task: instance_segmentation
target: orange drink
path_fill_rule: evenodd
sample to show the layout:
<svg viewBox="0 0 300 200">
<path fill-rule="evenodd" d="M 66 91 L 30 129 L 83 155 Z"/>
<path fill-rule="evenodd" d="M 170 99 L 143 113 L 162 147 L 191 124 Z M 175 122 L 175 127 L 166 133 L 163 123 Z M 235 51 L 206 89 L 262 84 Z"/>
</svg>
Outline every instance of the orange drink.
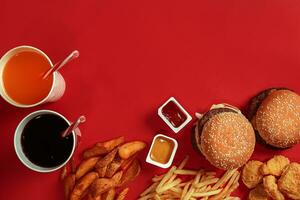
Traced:
<svg viewBox="0 0 300 200">
<path fill-rule="evenodd" d="M 54 71 L 45 78 L 43 77 L 53 66 L 51 61 L 47 55 L 42 51 L 34 47 L 28 46 L 19 46 L 10 50 L 5 54 L 4 54 L 0 60 L 0 94 L 4 100 L 13 105 L 19 107 L 33 107 L 48 102 L 56 101 L 62 97 L 65 91 L 65 82 L 63 77 L 58 71 Z"/>
<path fill-rule="evenodd" d="M 51 67 L 51 65 L 47 59 L 42 55 L 36 52 L 32 51 L 24 51 L 16 54 L 11 57 L 7 62 L 3 70 L 3 82 L 4 88 L 8 96 L 14 101 L 18 103 L 27 105 L 34 104 L 40 101 L 46 97 L 50 92 L 53 80 L 53 76 L 50 76 L 43 80 L 43 76 Z"/>
</svg>

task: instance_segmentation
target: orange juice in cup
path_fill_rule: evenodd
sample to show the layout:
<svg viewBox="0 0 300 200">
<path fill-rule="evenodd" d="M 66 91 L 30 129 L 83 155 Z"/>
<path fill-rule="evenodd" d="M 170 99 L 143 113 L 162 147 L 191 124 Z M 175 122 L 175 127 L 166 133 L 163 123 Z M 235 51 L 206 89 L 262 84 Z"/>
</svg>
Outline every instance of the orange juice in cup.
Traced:
<svg viewBox="0 0 300 200">
<path fill-rule="evenodd" d="M 44 52 L 36 48 L 28 46 L 19 46 L 7 52 L 0 60 L 0 94 L 6 101 L 15 106 L 20 107 L 32 107 L 47 102 L 58 100 L 63 94 L 65 90 L 65 82 L 60 73 L 56 71 L 45 78 L 43 76 L 47 71 L 53 67 L 52 62 Z"/>
</svg>

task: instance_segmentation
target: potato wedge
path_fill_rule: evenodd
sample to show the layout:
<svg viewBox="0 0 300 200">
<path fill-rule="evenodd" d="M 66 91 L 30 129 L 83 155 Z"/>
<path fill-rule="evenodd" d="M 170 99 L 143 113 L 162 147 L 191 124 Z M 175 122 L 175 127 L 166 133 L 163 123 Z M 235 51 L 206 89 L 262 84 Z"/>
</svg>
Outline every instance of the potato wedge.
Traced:
<svg viewBox="0 0 300 200">
<path fill-rule="evenodd" d="M 108 153 L 109 152 L 106 148 L 105 150 L 105 147 L 101 147 L 94 145 L 94 146 L 90 148 L 85 150 L 83 154 L 83 158 L 86 159 L 92 157 L 104 155 Z"/>
<path fill-rule="evenodd" d="M 123 175 L 123 171 L 120 171 L 118 172 L 110 179 L 114 181 L 115 185 L 119 185 L 122 177 Z"/>
<path fill-rule="evenodd" d="M 121 137 L 115 138 L 111 140 L 103 142 L 98 143 L 92 147 L 83 152 L 83 156 L 85 159 L 88 158 L 97 156 L 102 155 L 104 155 L 108 153 L 121 144 L 124 143 L 124 138 L 122 135 Z"/>
<path fill-rule="evenodd" d="M 118 152 L 118 149 L 117 148 L 113 150 L 104 157 L 102 158 L 96 163 L 95 168 L 99 168 L 107 166 L 113 161 L 115 157 L 117 152 Z"/>
<path fill-rule="evenodd" d="M 79 181 L 75 186 L 70 196 L 70 200 L 77 200 L 81 199 L 82 194 L 86 191 L 89 186 L 98 178 L 98 173 L 94 172 L 89 172 L 89 173 L 82 177 Z"/>
<path fill-rule="evenodd" d="M 82 161 L 78 167 L 76 171 L 76 180 L 80 179 L 83 176 L 88 172 L 92 170 L 98 161 L 99 159 L 99 157 L 92 157 Z"/>
<path fill-rule="evenodd" d="M 134 155 L 129 158 L 124 160 L 124 158 L 122 161 L 121 168 L 123 171 L 127 170 L 135 159 L 136 159 L 137 155 L 136 153 L 135 155 Z"/>
<path fill-rule="evenodd" d="M 86 200 L 102 200 L 102 196 L 100 195 L 95 197 L 94 198 L 90 192 L 87 196 Z"/>
<path fill-rule="evenodd" d="M 129 188 L 126 188 L 122 190 L 118 196 L 116 200 L 124 200 L 127 194 L 128 194 Z"/>
<path fill-rule="evenodd" d="M 60 178 L 62 181 L 68 176 L 68 170 L 66 165 L 64 165 L 61 171 Z"/>
<path fill-rule="evenodd" d="M 103 166 L 105 167 L 100 167 L 95 169 L 95 171 L 99 174 L 99 178 L 104 178 L 106 173 L 107 169 L 108 166 Z"/>
<path fill-rule="evenodd" d="M 139 162 L 136 158 L 131 165 L 129 167 L 124 173 L 122 177 L 120 182 L 120 186 L 122 186 L 128 183 L 136 178 L 139 174 L 141 170 L 141 167 Z"/>
<path fill-rule="evenodd" d="M 114 188 L 116 184 L 114 180 L 105 178 L 98 178 L 100 179 L 96 179 L 93 183 L 90 188 L 91 194 L 94 197 L 96 197 L 108 191 L 112 188 Z"/>
<path fill-rule="evenodd" d="M 108 166 L 106 172 L 105 177 L 110 178 L 120 169 L 122 162 L 123 161 L 119 158 L 115 158 Z"/>
<path fill-rule="evenodd" d="M 146 143 L 145 143 L 141 141 L 132 141 L 134 142 L 129 142 L 124 144 L 120 146 L 119 151 L 119 156 L 123 159 L 127 159 L 133 155 L 140 151 L 146 147 Z"/>
<path fill-rule="evenodd" d="M 120 145 L 120 144 L 124 143 L 124 136 L 122 136 L 115 138 L 104 142 L 100 142 L 96 143 L 96 146 L 104 146 L 105 148 L 110 150 L 110 151 Z"/>
<path fill-rule="evenodd" d="M 103 194 L 102 195 L 102 200 L 114 200 L 116 195 L 116 192 L 114 188 L 111 188 L 109 191 Z"/>
<path fill-rule="evenodd" d="M 64 179 L 64 183 L 63 181 L 64 186 L 64 190 L 65 198 L 67 200 L 69 199 L 70 195 L 74 188 L 76 180 L 76 178 L 74 174 L 71 174 L 67 175 Z"/>
</svg>

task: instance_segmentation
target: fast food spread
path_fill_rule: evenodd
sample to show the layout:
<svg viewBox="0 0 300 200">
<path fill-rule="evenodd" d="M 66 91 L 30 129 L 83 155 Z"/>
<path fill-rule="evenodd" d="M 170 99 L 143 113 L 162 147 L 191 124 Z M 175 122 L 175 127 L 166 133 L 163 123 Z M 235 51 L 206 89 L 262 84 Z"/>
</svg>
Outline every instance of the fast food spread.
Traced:
<svg viewBox="0 0 300 200">
<path fill-rule="evenodd" d="M 184 200 L 209 199 L 213 200 L 224 199 L 240 199 L 231 195 L 239 186 L 240 174 L 239 170 L 241 166 L 241 179 L 245 186 L 250 189 L 248 196 L 248 200 L 269 200 L 300 199 L 300 165 L 281 155 L 277 155 L 265 162 L 254 160 L 249 160 L 254 150 L 256 139 L 270 146 L 278 148 L 286 148 L 297 144 L 300 140 L 300 97 L 293 91 L 283 88 L 272 88 L 263 91 L 251 100 L 245 117 L 240 109 L 228 104 L 215 104 L 211 106 L 210 110 L 203 114 L 196 113 L 197 120 L 192 133 L 192 144 L 195 150 L 201 154 L 214 166 L 225 171 L 220 177 L 216 172 L 203 169 L 188 169 L 186 166 L 189 156 L 184 159 L 178 167 L 173 165 L 167 172 L 153 177 L 151 185 L 140 194 L 139 200 L 148 200 L 179 199 Z M 125 143 L 124 137 L 120 137 L 107 141 L 98 143 L 83 152 L 83 160 L 72 173 L 65 175 L 64 182 L 65 198 L 72 200 L 82 199 L 95 200 L 104 200 L 125 199 L 129 189 L 125 184 L 133 181 L 142 169 L 139 162 L 136 158 L 136 154 L 145 148 L 146 144 L 141 141 L 134 141 Z M 151 146 L 148 150 L 147 162 L 162 168 L 169 168 L 173 161 L 178 143 L 174 138 L 159 133 L 154 138 Z M 162 118 L 176 134 L 178 132 L 177 128 L 187 120 L 187 113 L 172 96 L 160 109 Z"/>
<path fill-rule="evenodd" d="M 249 193 L 248 198 L 249 200 L 254 199 L 269 199 L 282 200 L 287 198 L 294 199 L 300 199 L 300 164 L 294 162 L 290 163 L 290 161 L 287 157 L 280 155 L 276 155 L 264 163 L 259 161 L 253 160 L 249 161 L 243 168 L 242 175 L 242 180 L 248 189 L 252 189 Z"/>
<path fill-rule="evenodd" d="M 267 161 L 251 160 L 257 141 L 262 143 L 274 151 L 279 150 L 283 151 L 300 143 L 300 97 L 294 90 L 279 87 L 266 89 L 259 93 L 251 99 L 245 112 L 232 105 L 224 103 L 212 105 L 209 110 L 203 113 L 196 113 L 196 118 L 191 135 L 191 142 L 194 149 L 214 167 L 223 171 L 222 176 L 213 170 L 208 171 L 203 167 L 199 169 L 190 169 L 186 166 L 189 159 L 189 155 L 177 166 L 172 164 L 181 140 L 167 133 L 155 135 L 149 148 L 145 162 L 164 169 L 169 168 L 165 173 L 153 176 L 151 185 L 140 194 L 139 200 L 194 200 L 199 199 L 203 200 L 240 199 L 234 195 L 234 191 L 239 187 L 239 178 L 249 190 L 248 200 L 282 200 L 287 199 L 300 200 L 300 164 L 278 153 Z M 77 166 L 74 160 L 74 153 L 78 144 L 78 138 L 81 134 L 78 128 L 80 121 L 71 122 L 59 113 L 48 110 L 40 110 L 27 115 L 20 123 L 16 130 L 14 144 L 18 158 L 30 169 L 40 172 L 50 172 L 62 168 L 61 177 L 64 189 L 64 199 L 69 200 L 124 200 L 129 192 L 128 183 L 133 182 L 143 169 L 137 154 L 147 147 L 147 143 L 139 140 L 126 142 L 124 135 L 110 140 L 95 143 L 92 147 L 85 149 Z M 193 118 L 174 97 L 170 98 L 158 108 L 158 115 L 175 134 L 179 133 Z M 18 91 L 13 89 L 7 94 L 1 94 L 5 99 L 13 105 L 21 107 L 30 107 L 44 103 L 43 96 L 47 97 L 44 102 L 54 101 L 52 91 L 41 91 L 46 88 L 55 85 L 51 78 L 57 66 L 45 62 L 44 70 L 32 76 L 38 76 L 41 82 L 47 83 L 47 87 L 35 92 L 42 97 L 27 96 L 31 101 L 17 103 L 5 98 Z M 38 58 L 32 52 L 44 53 L 34 47 L 22 46 L 11 50 L 13 58 L 17 60 L 24 56 L 28 68 L 32 67 L 31 62 Z M 10 63 L 7 68 L 18 69 L 19 62 Z M 75 55 L 71 54 L 62 63 L 68 63 Z M 63 91 L 55 98 L 60 98 L 64 91 L 64 82 L 60 82 Z M 40 59 L 47 59 L 46 54 L 39 55 Z M 21 75 L 25 82 L 28 77 Z M 16 98 L 24 99 L 24 94 Z M 34 60 L 27 62 L 26 57 Z M 11 78 L 3 80 L 9 83 Z M 38 83 L 31 82 L 30 87 Z M 9 85 L 12 89 L 15 84 Z M 32 53 L 27 52 L 30 48 Z M 74 51 L 78 56 L 78 51 Z"/>
<path fill-rule="evenodd" d="M 85 150 L 83 154 L 83 159 L 77 167 L 78 168 L 72 170 L 68 175 L 65 169 L 62 176 L 64 185 L 65 197 L 66 200 L 78 200 L 80 199 L 97 200 L 105 199 L 103 200 L 121 200 L 125 198 L 129 190 L 126 186 L 129 182 L 133 181 L 140 172 L 141 168 L 140 163 L 136 157 L 137 153 L 144 149 L 146 145 L 143 141 L 137 141 L 125 142 L 124 137 L 119 137 L 108 141 L 96 143 L 93 147 Z"/>
</svg>

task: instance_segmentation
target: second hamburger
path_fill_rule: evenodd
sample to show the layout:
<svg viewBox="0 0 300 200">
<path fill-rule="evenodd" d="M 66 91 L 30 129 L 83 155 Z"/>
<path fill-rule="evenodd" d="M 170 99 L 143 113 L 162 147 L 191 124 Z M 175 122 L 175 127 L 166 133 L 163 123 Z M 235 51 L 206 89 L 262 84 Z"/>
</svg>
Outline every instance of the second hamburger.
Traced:
<svg viewBox="0 0 300 200">
<path fill-rule="evenodd" d="M 291 147 L 296 144 L 300 142 L 300 96 L 296 93 L 288 89 L 282 88 L 271 88 L 261 92 L 253 98 L 251 100 L 248 109 L 247 118 L 250 120 L 258 134 L 266 143 L 272 146 L 279 148 L 286 148 Z"/>
<path fill-rule="evenodd" d="M 241 113 L 237 108 L 225 104 L 213 105 L 211 110 L 206 113 L 197 121 L 194 133 L 192 135 L 192 142 L 194 147 L 204 155 L 209 162 L 217 168 L 225 169 L 232 169 L 240 167 L 248 161 L 254 151 L 255 143 L 255 134 L 250 122 Z"/>
</svg>

